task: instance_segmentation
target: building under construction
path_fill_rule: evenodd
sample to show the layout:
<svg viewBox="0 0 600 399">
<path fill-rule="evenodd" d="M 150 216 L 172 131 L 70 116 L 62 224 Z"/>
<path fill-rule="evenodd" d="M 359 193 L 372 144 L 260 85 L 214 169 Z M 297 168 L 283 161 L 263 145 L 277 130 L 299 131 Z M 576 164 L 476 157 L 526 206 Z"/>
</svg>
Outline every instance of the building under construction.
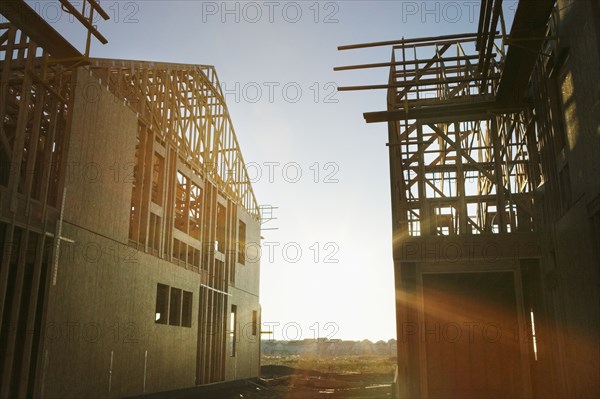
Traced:
<svg viewBox="0 0 600 399">
<path fill-rule="evenodd" d="M 511 27 L 506 27 L 501 0 L 482 0 L 478 30 L 474 33 L 342 46 L 340 51 L 388 45 L 392 61 L 340 67 L 335 70 L 389 68 L 389 80 L 380 84 L 339 88 L 343 90 L 387 90 L 387 110 L 363 114 L 368 123 L 384 122 L 388 124 L 398 347 L 398 395 L 403 398 L 591 398 L 600 396 L 600 294 L 600 5 L 597 1 L 553 0 L 520 0 Z"/>
<path fill-rule="evenodd" d="M 96 1 L 72 2 L 60 0 L 63 10 L 73 15 L 87 30 L 87 45 L 83 55 L 22 0 L 0 1 L 0 11 L 9 22 L 0 25 L 0 251 L 0 397 L 73 397 L 121 397 L 254 377 L 259 375 L 260 308 L 258 295 L 260 226 L 259 211 L 214 67 L 208 66 L 88 58 L 91 40 L 107 41 L 92 24 L 94 16 L 109 17 Z"/>
</svg>

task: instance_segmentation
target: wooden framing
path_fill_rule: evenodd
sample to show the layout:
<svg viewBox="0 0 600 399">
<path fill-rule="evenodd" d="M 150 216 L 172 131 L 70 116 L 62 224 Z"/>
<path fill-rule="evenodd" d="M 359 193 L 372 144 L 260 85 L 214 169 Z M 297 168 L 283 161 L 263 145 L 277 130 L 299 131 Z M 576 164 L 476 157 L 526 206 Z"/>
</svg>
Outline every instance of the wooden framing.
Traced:
<svg viewBox="0 0 600 399">
<path fill-rule="evenodd" d="M 228 291 L 230 286 L 235 286 L 235 272 L 237 262 L 238 230 L 238 206 L 258 222 L 260 213 L 214 67 L 209 66 L 98 59 L 91 59 L 89 68 L 98 80 L 138 115 L 138 142 L 134 166 L 130 234 L 130 245 L 200 274 L 202 283 L 200 288 L 198 322 L 198 348 L 196 370 L 196 385 L 224 381 L 227 349 Z"/>
<path fill-rule="evenodd" d="M 198 176 L 209 178 L 236 201 L 240 202 L 248 212 L 258 217 L 259 213 L 258 207 L 230 117 L 228 112 L 214 66 L 158 63 L 122 60 L 91 59 L 90 69 L 117 97 L 121 98 L 138 113 L 139 121 L 145 128 L 157 133 L 161 142 L 170 143 L 175 147 L 182 162 L 192 168 Z"/>
<path fill-rule="evenodd" d="M 102 35 L 89 25 L 86 54 L 81 54 L 22 0 L 8 0 L 0 3 L 0 11 L 10 22 L 0 24 L 0 226 L 2 232 L 2 254 L 0 269 L 0 351 L 2 359 L 0 377 L 0 396 L 24 398 L 39 395 L 39 381 L 42 358 L 43 332 L 50 274 L 51 250 L 55 245 L 58 214 L 62 201 L 60 197 L 65 181 L 65 164 L 75 90 L 72 69 L 85 63 L 90 44 L 89 34 Z M 75 10 L 70 2 L 62 0 L 76 16 L 89 23 L 95 10 L 107 18 L 108 16 L 95 1 L 89 2 L 88 15 Z"/>
<path fill-rule="evenodd" d="M 457 391 L 449 384 L 446 391 L 429 392 L 430 382 L 426 373 L 431 362 L 444 363 L 434 357 L 429 359 L 423 340 L 402 337 L 404 325 L 416 323 L 422 325 L 425 319 L 423 275 L 430 273 L 452 276 L 462 273 L 507 271 L 513 274 L 519 331 L 526 331 L 529 325 L 524 309 L 540 299 L 534 299 L 535 276 L 529 272 L 523 277 L 523 264 L 541 259 L 543 253 L 534 206 L 534 193 L 542 179 L 539 151 L 535 133 L 545 121 L 524 97 L 532 68 L 546 33 L 546 23 L 554 1 L 520 2 L 510 36 L 506 32 L 501 0 L 482 0 L 478 33 L 429 37 L 341 46 L 339 51 L 389 45 L 392 53 L 390 62 L 346 66 L 333 69 L 340 71 L 390 67 L 388 83 L 345 87 L 339 87 L 340 91 L 387 89 L 387 110 L 363 114 L 368 123 L 387 122 L 391 181 L 398 345 L 399 397 L 470 396 L 467 391 Z M 525 339 L 520 339 L 521 385 L 512 395 L 528 398 L 533 392 L 531 350 Z M 518 42 L 534 31 L 537 37 L 521 48 Z M 493 389 L 476 395 L 494 395 Z M 487 249 L 497 251 L 491 258 Z M 535 21 L 533 27 L 524 21 Z"/>
<path fill-rule="evenodd" d="M 0 3 L 0 11 L 11 22 L 0 25 L 0 229 L 2 251 L 0 273 L 0 397 L 42 397 L 45 373 L 39 371 L 47 365 L 42 334 L 46 313 L 53 258 L 58 263 L 59 210 L 63 204 L 68 146 L 75 102 L 95 102 L 94 96 L 107 94 L 137 116 L 137 130 L 122 133 L 136 135 L 135 160 L 131 165 L 115 165 L 120 169 L 132 172 L 123 182 L 132 185 L 129 244 L 139 250 L 194 272 L 198 283 L 196 385 L 224 381 L 226 377 L 228 305 L 231 301 L 230 287 L 235 287 L 238 258 L 238 243 L 247 241 L 238 230 L 239 220 L 253 223 L 252 235 L 259 225 L 260 213 L 214 66 L 99 59 L 89 59 L 92 37 L 103 43 L 107 41 L 93 23 L 94 15 L 109 18 L 96 0 L 87 0 L 82 3 L 60 0 L 63 10 L 71 14 L 87 31 L 85 51 L 81 54 L 22 0 L 8 0 Z M 85 87 L 78 87 L 78 81 L 86 72 L 92 76 Z"/>
</svg>

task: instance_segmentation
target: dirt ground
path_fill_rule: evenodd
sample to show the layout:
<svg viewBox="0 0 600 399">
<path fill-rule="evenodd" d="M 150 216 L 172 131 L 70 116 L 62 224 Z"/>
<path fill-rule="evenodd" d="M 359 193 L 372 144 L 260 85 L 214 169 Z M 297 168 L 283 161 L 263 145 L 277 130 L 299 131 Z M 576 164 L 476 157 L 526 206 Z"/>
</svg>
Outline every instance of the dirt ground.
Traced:
<svg viewBox="0 0 600 399">
<path fill-rule="evenodd" d="M 395 366 L 395 359 L 384 356 L 336 356 L 330 357 L 287 355 L 262 356 L 261 378 L 230 383 L 207 385 L 166 393 L 150 394 L 136 399 L 295 399 L 338 399 L 342 398 L 359 399 L 391 398 Z"/>
<path fill-rule="evenodd" d="M 262 377 L 255 382 L 247 382 L 244 387 L 226 389 L 203 396 L 203 398 L 246 399 L 286 399 L 365 398 L 384 398 L 391 397 L 392 388 L 391 386 L 393 375 L 372 373 L 367 374 L 359 373 L 325 373 L 314 371 L 296 369 L 284 366 L 262 366 Z"/>
<path fill-rule="evenodd" d="M 391 396 L 392 374 L 370 373 L 324 373 L 316 371 L 308 371 L 295 369 L 283 366 L 263 366 L 261 371 L 262 375 L 260 382 L 265 384 L 266 396 L 257 396 L 257 398 L 282 399 L 343 398 L 383 398 Z"/>
</svg>

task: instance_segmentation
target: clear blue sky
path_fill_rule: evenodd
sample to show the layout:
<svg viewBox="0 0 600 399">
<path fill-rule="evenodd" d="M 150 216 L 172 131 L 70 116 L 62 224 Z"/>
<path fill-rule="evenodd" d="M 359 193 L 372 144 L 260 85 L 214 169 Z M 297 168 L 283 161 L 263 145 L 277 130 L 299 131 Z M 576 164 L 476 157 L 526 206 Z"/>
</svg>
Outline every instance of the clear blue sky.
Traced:
<svg viewBox="0 0 600 399">
<path fill-rule="evenodd" d="M 277 207 L 273 214 L 277 219 L 265 224 L 264 238 L 261 265 L 261 299 L 264 323 L 276 323 L 275 338 L 312 338 L 316 334 L 333 338 L 383 340 L 395 337 L 393 268 L 391 252 L 391 219 L 386 124 L 366 125 L 362 112 L 385 109 L 385 91 L 336 93 L 333 86 L 386 83 L 388 71 L 384 69 L 359 72 L 333 72 L 333 66 L 389 61 L 390 48 L 379 48 L 339 52 L 335 47 L 346 44 L 477 31 L 480 1 L 302 1 L 292 2 L 123 1 L 101 0 L 101 4 L 113 19 L 98 22 L 98 29 L 110 40 L 106 46 L 93 42 L 92 57 L 132 59 L 214 65 L 226 92 L 226 100 L 245 159 L 255 180 L 254 189 L 259 203 Z M 83 48 L 81 30 L 48 1 L 28 1 L 79 48 Z M 511 18 L 517 2 L 505 3 L 507 18 Z"/>
</svg>

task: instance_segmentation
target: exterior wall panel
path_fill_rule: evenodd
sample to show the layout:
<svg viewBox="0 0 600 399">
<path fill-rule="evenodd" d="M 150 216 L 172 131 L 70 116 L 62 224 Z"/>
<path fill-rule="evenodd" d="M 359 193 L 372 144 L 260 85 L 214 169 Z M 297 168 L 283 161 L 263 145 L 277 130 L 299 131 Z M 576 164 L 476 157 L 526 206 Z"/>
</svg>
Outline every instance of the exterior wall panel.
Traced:
<svg viewBox="0 0 600 399">
<path fill-rule="evenodd" d="M 43 365 L 40 390 L 43 397 L 120 397 L 192 387 L 196 384 L 196 370 L 198 350 L 199 309 L 210 305 L 200 295 L 201 285 L 212 284 L 204 264 L 198 269 L 192 268 L 192 259 L 174 260 L 171 249 L 146 253 L 143 249 L 129 245 L 130 217 L 138 117 L 135 112 L 110 92 L 86 69 L 80 67 L 77 71 L 77 87 L 100 87 L 101 95 L 94 102 L 80 95 L 75 98 L 72 131 L 65 183 L 66 195 L 62 235 L 67 241 L 62 240 L 55 284 L 50 286 L 43 344 Z M 235 286 L 225 285 L 223 289 L 229 292 L 227 305 L 238 304 L 239 329 L 236 357 L 225 356 L 225 381 L 259 376 L 259 336 L 244 338 L 244 331 L 252 333 L 247 326 L 252 320 L 252 311 L 259 311 L 258 290 L 260 259 L 256 256 L 235 267 Z M 191 327 L 154 323 L 158 284 L 192 293 Z M 240 219 L 247 225 L 246 241 L 260 245 L 260 223 L 240 206 L 231 216 L 228 229 L 236 230 Z M 203 262 L 209 261 L 211 256 L 225 264 L 226 254 L 212 251 L 214 244 L 198 245 L 207 256 Z M 188 168 L 178 165 L 203 191 L 207 185 Z M 191 242 L 185 232 L 173 230 L 180 242 Z M 217 203 L 227 207 L 226 197 L 219 191 Z M 214 355 L 208 367 L 214 367 L 219 358 Z M 210 291 L 214 297 L 223 295 Z"/>
</svg>

